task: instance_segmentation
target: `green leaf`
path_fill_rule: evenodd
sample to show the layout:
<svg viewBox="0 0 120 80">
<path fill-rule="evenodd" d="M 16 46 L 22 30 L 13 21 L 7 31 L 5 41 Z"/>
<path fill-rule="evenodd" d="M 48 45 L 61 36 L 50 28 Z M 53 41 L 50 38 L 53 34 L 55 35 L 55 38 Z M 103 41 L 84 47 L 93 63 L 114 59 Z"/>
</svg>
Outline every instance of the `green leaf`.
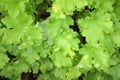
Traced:
<svg viewBox="0 0 120 80">
<path fill-rule="evenodd" d="M 113 75 L 114 80 L 119 80 L 120 78 L 119 74 L 120 72 L 120 64 L 118 64 L 114 66 L 109 68 L 109 70 L 108 75 L 109 73 L 112 77 Z"/>
<path fill-rule="evenodd" d="M 15 18 L 12 18 L 8 16 L 2 19 L 2 22 L 8 27 L 4 29 L 3 28 L 3 33 L 4 35 L 2 39 L 2 43 L 4 44 L 8 44 L 15 43 L 15 44 L 19 43 L 21 38 L 24 34 L 24 33 L 28 28 L 28 27 L 32 22 L 32 17 L 24 13 L 21 13 L 20 15 Z"/>
<path fill-rule="evenodd" d="M 77 37 L 77 33 L 72 31 L 73 30 L 68 30 L 67 32 L 63 32 L 63 34 L 62 34 L 58 37 L 55 39 L 55 46 L 54 44 L 53 48 L 55 52 L 61 50 L 62 50 L 64 55 L 69 55 L 71 58 L 75 55 L 74 50 L 76 50 L 77 51 L 79 47 L 79 45 L 78 45 L 80 41 L 79 40 Z"/>
<path fill-rule="evenodd" d="M 12 80 L 21 80 L 21 73 L 23 72 L 27 72 L 28 68 L 28 65 L 26 64 L 27 63 L 21 60 L 18 60 L 14 62 L 11 62 L 8 64 L 1 70 L 0 75 L 4 76 L 9 79 Z"/>
<path fill-rule="evenodd" d="M 6 17 L 2 19 L 2 21 L 6 26 L 8 28 L 19 29 L 23 28 L 23 30 L 25 26 L 26 27 L 32 23 L 33 21 L 32 16 L 28 15 L 27 14 L 23 12 L 24 13 L 20 13 L 17 17 L 13 18 L 9 17 L 11 16 L 6 16 Z"/>
<path fill-rule="evenodd" d="M 2 29 L 0 29 L 0 36 L 2 36 Z"/>
<path fill-rule="evenodd" d="M 8 56 L 5 54 L 0 52 L 0 69 L 2 69 L 6 64 L 9 60 Z"/>
<path fill-rule="evenodd" d="M 87 42 L 94 45 L 95 44 L 96 44 L 104 39 L 104 33 L 108 33 L 106 34 L 114 32 L 113 31 L 113 24 L 111 20 L 110 22 L 111 15 L 107 13 L 103 13 L 102 11 L 100 12 L 90 14 L 92 15 L 90 16 L 85 17 L 85 19 L 82 19 L 78 20 L 79 28 L 81 29 L 82 35 L 86 37 Z"/>
<path fill-rule="evenodd" d="M 112 38 L 114 42 L 117 47 L 120 47 L 120 29 L 117 30 L 113 33 Z"/>
<path fill-rule="evenodd" d="M 72 62 L 73 63 L 70 58 L 61 53 L 53 53 L 55 54 L 51 54 L 50 57 L 53 61 L 55 65 L 56 66 L 60 68 L 60 67 L 65 66 L 72 66 Z"/>
<path fill-rule="evenodd" d="M 70 80 L 78 78 L 81 74 L 80 69 L 76 67 L 72 67 L 74 68 L 70 68 L 68 72 L 67 71 L 65 80 Z"/>
<path fill-rule="evenodd" d="M 0 46 L 0 51 L 1 55 L 3 53 L 5 53 L 6 49 L 4 47 Z"/>
<path fill-rule="evenodd" d="M 49 22 L 45 24 L 49 24 L 47 25 L 48 27 L 47 26 L 48 32 L 48 36 L 51 40 L 52 37 L 52 39 L 58 36 L 58 35 L 62 35 L 60 34 L 64 31 L 62 30 L 69 29 L 69 26 L 72 25 L 73 25 L 73 19 L 71 17 L 67 16 L 63 19 L 56 19 L 51 17 L 49 18 Z M 43 27 L 44 27 L 44 26 L 43 25 Z M 54 33 L 53 34 L 53 32 L 54 32 Z"/>
<path fill-rule="evenodd" d="M 38 80 L 59 80 L 61 79 L 55 78 L 55 76 L 50 72 L 46 72 L 48 73 L 41 74 L 38 78 Z"/>
<path fill-rule="evenodd" d="M 40 59 L 40 58 L 37 52 L 33 50 L 35 49 L 32 47 L 28 47 L 30 48 L 26 48 L 28 49 L 22 53 L 21 56 L 24 57 L 25 61 L 30 64 L 33 64 L 35 61 Z"/>
<path fill-rule="evenodd" d="M 51 70 L 52 70 L 53 66 L 53 62 L 49 59 L 43 59 L 42 61 L 41 59 L 40 69 L 42 73 L 45 73 Z"/>
<path fill-rule="evenodd" d="M 88 5 L 88 4 L 87 0 L 76 0 L 75 3 L 76 6 L 78 11 L 82 9 L 86 6 Z"/>
<path fill-rule="evenodd" d="M 67 69 L 63 68 L 55 68 L 54 72 L 53 72 L 56 78 L 59 78 L 63 80 L 65 79 L 65 75 L 67 71 Z"/>
<path fill-rule="evenodd" d="M 80 11 L 82 7 L 83 8 L 88 4 L 86 0 L 76 0 L 73 2 L 72 3 L 68 0 L 58 0 L 54 1 L 52 8 L 53 10 L 53 15 L 59 15 L 61 15 L 56 17 L 65 17 L 64 13 L 68 15 L 72 15 L 74 10 L 75 10 L 76 6 Z M 56 14 L 54 14 L 54 13 L 55 13 Z"/>
<path fill-rule="evenodd" d="M 24 0 L 20 1 L 16 0 L 11 0 L 7 1 L 3 0 L 0 2 L 2 2 L 5 8 L 5 10 L 8 10 L 8 14 L 12 17 L 15 17 L 19 15 L 19 13 L 24 11 L 25 9 L 25 3 L 29 1 L 30 0 Z"/>
<path fill-rule="evenodd" d="M 93 22 L 93 25 L 91 21 L 91 25 L 88 27 L 90 28 L 88 28 L 84 30 L 83 29 L 82 35 L 86 36 L 86 39 L 88 43 L 93 44 L 97 44 L 98 42 L 103 40 L 104 38 L 104 34 L 102 30 L 98 27 L 96 25 L 95 26 Z M 93 30 L 94 30 L 94 31 L 93 32 Z"/>
<path fill-rule="evenodd" d="M 104 40 L 99 43 L 99 44 L 102 48 L 103 46 L 105 50 L 106 49 L 107 52 L 111 54 L 115 52 L 114 46 L 115 47 L 114 43 L 112 39 L 112 35 L 110 34 L 104 34 Z"/>
<path fill-rule="evenodd" d="M 29 27 L 24 34 L 21 39 L 23 42 L 19 45 L 19 49 L 23 49 L 33 45 L 36 46 L 40 46 L 40 45 L 42 41 L 42 36 L 41 29 L 38 25 L 37 27 L 37 23 L 36 25 L 30 26 Z"/>
<path fill-rule="evenodd" d="M 109 66 L 108 60 L 109 62 L 110 57 L 108 53 L 104 51 L 104 48 L 99 46 L 99 44 L 97 47 L 97 45 L 93 47 L 94 46 L 88 45 L 87 45 L 85 46 L 84 47 L 80 49 L 79 53 L 83 55 L 83 56 L 80 62 L 77 66 L 80 68 L 84 68 L 88 69 L 92 68 L 92 64 L 93 65 L 99 70 L 100 69 L 101 70 L 105 70 L 106 71 Z"/>
<path fill-rule="evenodd" d="M 88 73 L 84 79 L 85 80 L 113 80 L 113 77 L 101 71 L 97 72 L 99 71 L 93 72 L 92 71 Z"/>
<path fill-rule="evenodd" d="M 43 2 L 43 0 L 36 0 L 36 4 L 39 4 Z"/>
<path fill-rule="evenodd" d="M 19 75 L 20 74 L 23 72 L 28 72 L 29 66 L 24 60 L 18 60 L 13 63 L 15 69 L 14 69 L 16 73 L 16 77 L 18 72 Z"/>
<path fill-rule="evenodd" d="M 34 62 L 31 66 L 34 74 L 37 74 L 38 73 L 40 69 L 39 70 L 40 65 L 39 62 L 35 61 L 37 62 Z"/>
<path fill-rule="evenodd" d="M 102 10 L 106 12 L 107 11 L 112 11 L 113 9 L 113 5 L 115 1 L 116 0 L 110 0 L 112 1 L 107 0 L 103 0 L 97 1 L 99 0 L 95 1 L 97 0 L 87 0 L 90 7 L 92 6 L 92 7 Z"/>
<path fill-rule="evenodd" d="M 60 78 L 62 80 L 68 80 L 77 79 L 81 74 L 80 69 L 76 67 L 66 67 L 64 68 L 55 68 L 54 73 L 55 77 Z"/>
</svg>

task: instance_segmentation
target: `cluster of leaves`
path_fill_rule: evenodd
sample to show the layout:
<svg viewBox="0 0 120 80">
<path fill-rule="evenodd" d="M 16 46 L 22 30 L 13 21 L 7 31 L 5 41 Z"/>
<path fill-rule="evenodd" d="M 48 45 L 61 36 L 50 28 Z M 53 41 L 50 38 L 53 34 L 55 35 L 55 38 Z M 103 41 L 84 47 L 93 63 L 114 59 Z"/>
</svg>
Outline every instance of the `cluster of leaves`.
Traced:
<svg viewBox="0 0 120 80">
<path fill-rule="evenodd" d="M 120 65 L 120 36 L 120 13 L 119 9 L 120 5 L 120 0 L 75 0 L 71 3 L 70 0 L 8 0 L 0 0 L 0 75 L 11 80 L 21 80 L 21 75 L 24 71 L 24 73 L 31 72 L 34 74 L 38 74 L 38 80 L 78 80 L 81 75 L 84 74 L 83 80 L 119 80 L 120 78 L 119 74 L 120 70 L 119 71 Z M 82 38 L 86 38 L 83 40 Z"/>
</svg>

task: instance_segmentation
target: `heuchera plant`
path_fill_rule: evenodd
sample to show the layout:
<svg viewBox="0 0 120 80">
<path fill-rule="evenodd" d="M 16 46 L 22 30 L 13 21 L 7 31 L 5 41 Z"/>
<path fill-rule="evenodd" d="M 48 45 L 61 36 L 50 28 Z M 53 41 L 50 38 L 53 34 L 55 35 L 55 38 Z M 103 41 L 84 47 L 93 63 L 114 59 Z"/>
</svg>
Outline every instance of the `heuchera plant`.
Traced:
<svg viewBox="0 0 120 80">
<path fill-rule="evenodd" d="M 0 0 L 0 76 L 6 78 L 10 80 L 21 80 L 22 73 L 27 73 L 29 72 L 38 75 L 37 79 L 40 80 L 98 80 L 120 80 L 120 35 L 120 0 L 72 0 L 74 1 L 68 0 Z"/>
</svg>

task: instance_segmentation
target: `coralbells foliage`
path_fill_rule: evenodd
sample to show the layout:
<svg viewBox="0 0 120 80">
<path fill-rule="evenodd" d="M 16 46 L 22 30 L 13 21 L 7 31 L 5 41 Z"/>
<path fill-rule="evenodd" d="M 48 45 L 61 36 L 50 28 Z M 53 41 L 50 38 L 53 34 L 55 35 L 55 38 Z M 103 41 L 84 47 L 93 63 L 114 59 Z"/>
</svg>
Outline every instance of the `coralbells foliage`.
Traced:
<svg viewBox="0 0 120 80">
<path fill-rule="evenodd" d="M 120 17 L 119 13 L 120 1 L 118 0 L 76 0 L 72 1 L 68 0 L 0 0 L 0 14 L 1 12 L 0 19 L 0 75 L 7 78 L 11 80 L 21 80 L 21 72 L 32 72 L 36 74 L 39 73 L 38 80 L 77 80 L 80 75 L 84 74 L 83 80 L 120 80 L 119 74 L 120 70 L 119 69 L 120 65 L 119 60 L 120 62 L 120 49 L 119 51 L 120 43 Z M 41 19 L 41 15 L 36 15 L 45 13 L 41 10 L 45 10 L 50 13 L 50 16 L 45 19 Z M 75 27 L 76 24 L 78 26 L 78 30 L 76 31 L 70 28 L 70 26 Z M 85 37 L 85 42 L 84 44 L 80 37 Z M 42 8 L 38 6 L 45 4 Z M 75 19 L 72 18 L 75 17 Z"/>
</svg>

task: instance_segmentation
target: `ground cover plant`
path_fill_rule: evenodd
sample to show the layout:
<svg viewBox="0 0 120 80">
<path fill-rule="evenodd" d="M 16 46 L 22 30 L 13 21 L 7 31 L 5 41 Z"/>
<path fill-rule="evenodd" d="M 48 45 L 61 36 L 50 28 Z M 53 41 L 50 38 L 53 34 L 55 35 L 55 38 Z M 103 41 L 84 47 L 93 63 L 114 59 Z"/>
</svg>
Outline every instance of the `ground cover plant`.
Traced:
<svg viewBox="0 0 120 80">
<path fill-rule="evenodd" d="M 120 0 L 0 0 L 0 80 L 120 80 L 120 75 L 119 77 L 120 71 Z"/>
</svg>

